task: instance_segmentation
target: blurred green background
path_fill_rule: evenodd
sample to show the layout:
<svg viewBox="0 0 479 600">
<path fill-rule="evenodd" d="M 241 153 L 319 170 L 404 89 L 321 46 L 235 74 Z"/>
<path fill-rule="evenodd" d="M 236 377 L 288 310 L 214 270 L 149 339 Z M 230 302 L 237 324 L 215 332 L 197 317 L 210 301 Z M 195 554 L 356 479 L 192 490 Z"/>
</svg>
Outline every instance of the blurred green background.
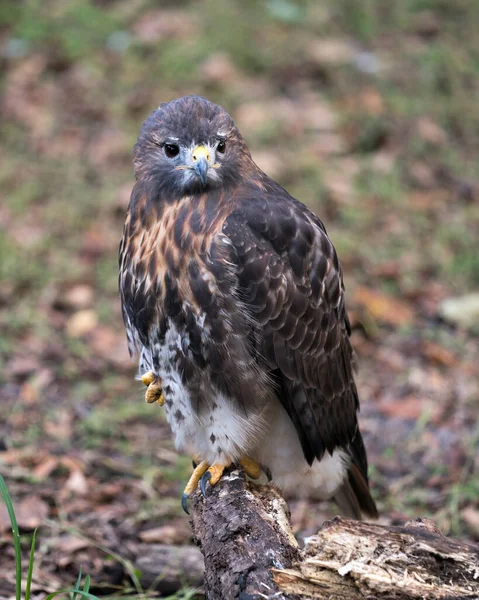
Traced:
<svg viewBox="0 0 479 600">
<path fill-rule="evenodd" d="M 322 217 L 342 261 L 360 366 L 361 417 L 370 457 L 372 486 L 385 522 L 400 522 L 419 515 L 432 517 L 444 533 L 479 540 L 478 390 L 479 186 L 477 166 L 479 140 L 479 3 L 474 0 L 338 0 L 334 1 L 248 0 L 154 2 L 150 0 L 4 0 L 0 5 L 0 328 L 1 468 L 16 504 L 27 515 L 20 524 L 27 542 L 33 527 L 41 523 L 41 565 L 36 573 L 38 590 L 51 590 L 72 582 L 81 565 L 104 591 L 119 594 L 132 584 L 127 566 L 103 550 L 123 548 L 133 564 L 148 542 L 190 543 L 188 521 L 179 509 L 178 497 L 190 468 L 189 458 L 176 455 L 160 410 L 146 405 L 127 354 L 117 295 L 117 250 L 133 180 L 131 154 L 141 122 L 160 103 L 185 94 L 201 94 L 225 107 L 234 117 L 259 166 Z M 331 505 L 311 506 L 291 499 L 293 523 L 298 532 L 311 532 L 336 509 Z M 0 564 L 13 575 L 13 553 L 6 518 L 0 513 Z M 189 597 L 187 588 L 176 597 Z"/>
</svg>

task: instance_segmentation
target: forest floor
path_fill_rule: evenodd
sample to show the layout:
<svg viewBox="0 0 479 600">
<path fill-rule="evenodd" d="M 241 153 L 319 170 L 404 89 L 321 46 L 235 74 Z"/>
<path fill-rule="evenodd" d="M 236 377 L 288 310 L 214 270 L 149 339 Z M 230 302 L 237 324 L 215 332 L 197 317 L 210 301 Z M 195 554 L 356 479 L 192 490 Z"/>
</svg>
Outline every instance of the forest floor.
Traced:
<svg viewBox="0 0 479 600">
<path fill-rule="evenodd" d="M 117 293 L 117 250 L 133 180 L 130 154 L 142 121 L 157 104 L 187 93 L 203 94 L 231 111 L 259 166 L 322 217 L 343 264 L 355 347 L 359 357 L 360 420 L 369 455 L 371 486 L 384 522 L 397 524 L 419 516 L 431 517 L 444 534 L 479 542 L 479 347 L 478 343 L 479 217 L 477 158 L 479 151 L 479 3 L 466 0 L 409 0 L 388 5 L 378 0 L 338 0 L 332 9 L 313 1 L 247 1 L 155 3 L 147 0 L 47 1 L 4 2 L 0 8 L 0 285 L 0 469 L 14 502 L 26 557 L 33 530 L 39 525 L 33 591 L 37 596 L 73 585 L 80 569 L 91 575 L 93 593 L 128 597 L 136 558 L 153 543 L 192 544 L 188 518 L 180 509 L 180 495 L 191 468 L 191 459 L 176 453 L 160 407 L 144 404 L 142 384 L 134 381 L 135 367 L 128 358 Z M 309 535 L 336 512 L 333 504 L 291 499 L 292 523 L 298 535 Z M 0 599 L 13 597 L 15 569 L 11 530 L 6 512 L 0 505 Z M 173 597 L 189 598 L 195 593 L 186 586 Z"/>
</svg>

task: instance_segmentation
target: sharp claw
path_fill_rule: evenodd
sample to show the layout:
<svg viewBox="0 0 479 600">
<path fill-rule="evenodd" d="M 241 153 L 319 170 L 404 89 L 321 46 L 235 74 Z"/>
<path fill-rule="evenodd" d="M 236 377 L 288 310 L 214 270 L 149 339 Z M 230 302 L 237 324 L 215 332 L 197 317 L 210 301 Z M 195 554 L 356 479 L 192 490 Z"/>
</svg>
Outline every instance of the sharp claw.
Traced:
<svg viewBox="0 0 479 600">
<path fill-rule="evenodd" d="M 212 475 L 210 471 L 206 471 L 202 476 L 200 480 L 200 490 L 204 498 L 206 498 L 206 485 L 209 481 L 211 479 Z"/>
<path fill-rule="evenodd" d="M 183 493 L 181 503 L 182 508 L 187 515 L 189 515 L 188 505 L 189 495 L 185 493 Z"/>
<path fill-rule="evenodd" d="M 194 460 L 192 460 L 192 463 L 193 469 L 196 469 L 197 465 L 197 462 Z"/>
<path fill-rule="evenodd" d="M 268 480 L 268 482 L 271 482 L 272 480 L 272 475 L 271 471 L 267 466 L 261 465 L 261 468 L 265 474 Z"/>
</svg>

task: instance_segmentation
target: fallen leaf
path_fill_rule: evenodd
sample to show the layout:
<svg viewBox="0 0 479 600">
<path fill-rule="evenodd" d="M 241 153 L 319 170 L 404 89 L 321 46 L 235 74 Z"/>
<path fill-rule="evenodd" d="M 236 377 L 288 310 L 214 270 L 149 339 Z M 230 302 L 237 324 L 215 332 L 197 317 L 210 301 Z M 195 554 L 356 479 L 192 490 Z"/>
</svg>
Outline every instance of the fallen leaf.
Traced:
<svg viewBox="0 0 479 600">
<path fill-rule="evenodd" d="M 97 327 L 98 319 L 94 310 L 86 309 L 73 314 L 71 318 L 68 321 L 66 327 L 67 333 L 72 337 L 80 337 L 86 335 Z"/>
<path fill-rule="evenodd" d="M 429 189 L 435 187 L 436 183 L 436 179 L 433 170 L 430 166 L 423 162 L 417 161 L 409 167 L 408 174 L 414 185 L 422 189 Z"/>
<path fill-rule="evenodd" d="M 15 356 L 8 364 L 7 370 L 10 377 L 23 377 L 32 373 L 40 368 L 40 364 L 34 357 L 22 356 Z"/>
<path fill-rule="evenodd" d="M 372 87 L 368 87 L 361 91 L 360 96 L 356 100 L 357 103 L 359 99 L 360 106 L 367 112 L 374 115 L 378 115 L 384 113 L 384 102 L 382 97 L 376 88 Z"/>
<path fill-rule="evenodd" d="M 78 311 L 79 310 L 90 308 L 93 304 L 94 296 L 93 288 L 91 286 L 84 284 L 77 284 L 67 290 L 57 298 L 55 304 L 61 307 Z"/>
<path fill-rule="evenodd" d="M 358 286 L 354 292 L 353 301 L 363 307 L 373 319 L 385 323 L 398 327 L 411 323 L 414 318 L 414 312 L 410 305 L 403 301 L 375 290 L 361 286 Z"/>
<path fill-rule="evenodd" d="M 55 549 L 60 551 L 66 554 L 70 554 L 85 548 L 89 546 L 89 542 L 81 538 L 70 535 L 64 535 L 55 541 Z"/>
<path fill-rule="evenodd" d="M 33 469 L 32 474 L 35 479 L 42 480 L 48 477 L 57 467 L 61 459 L 53 456 L 48 456 L 38 465 Z"/>
<path fill-rule="evenodd" d="M 189 37 L 197 33 L 194 22 L 190 16 L 184 11 L 170 10 L 152 10 L 144 14 L 133 26 L 133 31 L 137 38 L 145 43 L 157 43 L 160 39 L 171 38 L 180 38 Z"/>
<path fill-rule="evenodd" d="M 45 432 L 53 438 L 60 440 L 66 440 L 71 439 L 72 433 L 72 421 L 73 417 L 70 411 L 66 409 L 59 409 L 55 414 L 54 418 L 47 421 L 44 425 Z"/>
<path fill-rule="evenodd" d="M 31 529 L 36 529 L 48 515 L 50 511 L 50 508 L 39 496 L 31 495 L 25 498 L 21 501 L 15 504 L 15 511 L 18 524 L 20 528 Z"/>
<path fill-rule="evenodd" d="M 429 117 L 423 117 L 418 120 L 417 125 L 417 133 L 427 142 L 433 145 L 443 145 L 447 143 L 447 135 L 445 131 L 434 121 Z"/>
<path fill-rule="evenodd" d="M 436 420 L 440 412 L 440 407 L 436 405 L 428 398 L 419 397 L 411 394 L 410 396 L 399 398 L 393 402 L 382 402 L 377 405 L 377 410 L 382 414 L 392 418 L 411 420 L 417 420 L 426 414 L 430 415 L 432 421 Z"/>
<path fill-rule="evenodd" d="M 143 542 L 150 543 L 180 544 L 186 541 L 190 534 L 189 530 L 186 529 L 178 523 L 176 524 L 169 524 L 146 530 L 139 533 L 139 537 Z"/>
<path fill-rule="evenodd" d="M 348 40 L 340 38 L 321 38 L 311 42 L 308 48 L 308 55 L 313 62 L 323 67 L 335 67 L 353 62 L 355 50 Z"/>
<path fill-rule="evenodd" d="M 65 484 L 65 489 L 76 494 L 81 495 L 85 495 L 88 491 L 88 484 L 86 479 L 82 472 L 78 470 L 71 471 L 71 473 Z"/>
<path fill-rule="evenodd" d="M 214 53 L 208 57 L 208 58 L 200 67 L 200 71 L 203 80 L 213 83 L 226 83 L 235 79 L 238 77 L 237 71 L 228 55 L 221 53 Z"/>
<path fill-rule="evenodd" d="M 432 361 L 446 367 L 452 367 L 456 366 L 458 362 L 455 356 L 449 351 L 445 348 L 436 343 L 424 341 L 422 346 L 422 350 L 425 356 Z"/>
<path fill-rule="evenodd" d="M 445 319 L 462 327 L 467 328 L 472 328 L 479 323 L 479 293 L 473 293 L 460 297 L 444 299 L 440 306 L 440 313 Z"/>
<path fill-rule="evenodd" d="M 474 532 L 477 535 L 479 535 L 479 509 L 469 506 L 462 510 L 460 514 L 462 518 L 466 523 Z"/>
</svg>

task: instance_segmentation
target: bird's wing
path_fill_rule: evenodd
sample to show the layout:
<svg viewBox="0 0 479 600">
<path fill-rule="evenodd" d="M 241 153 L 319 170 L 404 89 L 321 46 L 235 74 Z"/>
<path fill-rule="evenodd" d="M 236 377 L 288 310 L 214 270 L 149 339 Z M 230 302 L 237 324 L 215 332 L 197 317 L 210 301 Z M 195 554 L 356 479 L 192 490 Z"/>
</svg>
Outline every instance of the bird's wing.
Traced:
<svg viewBox="0 0 479 600">
<path fill-rule="evenodd" d="M 257 184 L 253 183 L 236 192 L 236 208 L 223 225 L 223 232 L 234 247 L 240 298 L 250 312 L 254 323 L 254 342 L 257 359 L 276 381 L 279 397 L 295 426 L 307 461 L 311 464 L 315 458 L 321 459 L 325 451 L 331 452 L 338 447 L 347 449 L 367 482 L 367 462 L 357 423 L 358 398 L 353 376 L 354 357 L 349 338 L 350 328 L 345 308 L 341 268 L 336 253 L 321 221 L 303 205 L 295 200 L 282 188 L 263 176 Z"/>
</svg>

